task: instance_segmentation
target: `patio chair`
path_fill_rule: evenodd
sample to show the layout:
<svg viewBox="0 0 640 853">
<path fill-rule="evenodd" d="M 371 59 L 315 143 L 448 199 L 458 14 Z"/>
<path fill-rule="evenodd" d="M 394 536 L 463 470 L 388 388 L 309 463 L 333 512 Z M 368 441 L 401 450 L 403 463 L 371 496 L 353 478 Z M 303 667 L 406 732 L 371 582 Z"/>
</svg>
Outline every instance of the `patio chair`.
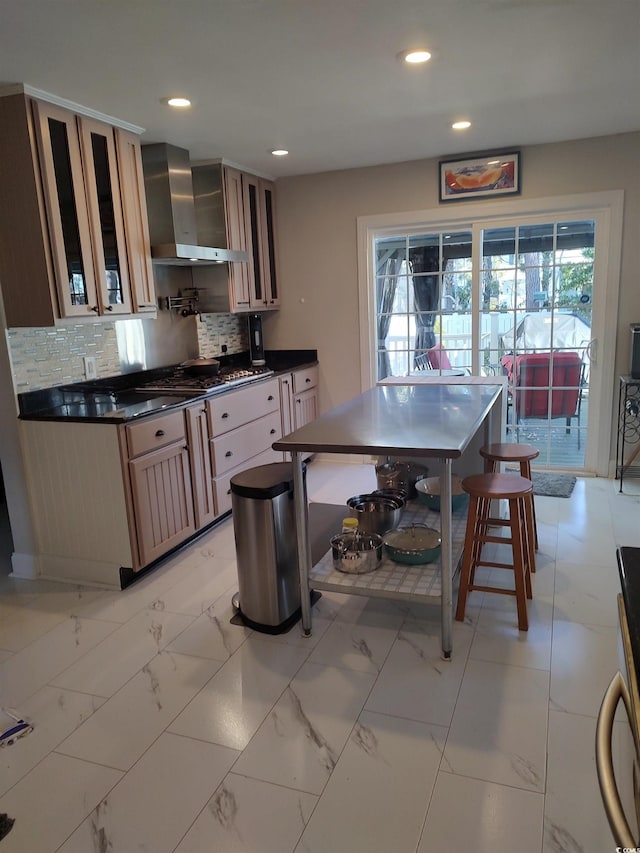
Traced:
<svg viewBox="0 0 640 853">
<path fill-rule="evenodd" d="M 451 369 L 452 367 L 448 356 L 446 350 L 442 345 L 438 343 L 427 351 L 430 368 L 435 370 L 446 369 Z"/>
<path fill-rule="evenodd" d="M 513 420 L 517 431 L 523 420 L 564 418 L 566 422 L 566 434 L 570 433 L 574 417 L 579 424 L 581 405 L 584 366 L 579 354 L 572 352 L 546 352 L 544 353 L 530 353 L 517 356 L 504 356 L 501 361 L 509 378 L 509 392 L 512 397 L 513 409 Z M 578 447 L 580 447 L 580 430 L 578 430 Z"/>
</svg>

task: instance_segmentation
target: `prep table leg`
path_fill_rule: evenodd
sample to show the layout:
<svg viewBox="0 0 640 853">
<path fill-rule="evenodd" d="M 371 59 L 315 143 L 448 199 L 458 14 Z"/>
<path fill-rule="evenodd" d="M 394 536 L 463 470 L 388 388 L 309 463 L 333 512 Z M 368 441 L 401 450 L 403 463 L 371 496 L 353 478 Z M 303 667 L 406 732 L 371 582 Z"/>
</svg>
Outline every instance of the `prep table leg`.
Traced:
<svg viewBox="0 0 640 853">
<path fill-rule="evenodd" d="M 452 578 L 453 574 L 452 557 L 452 536 L 451 483 L 452 463 L 451 459 L 441 459 L 440 491 L 441 537 L 441 635 L 442 654 L 445 659 L 450 659 L 452 651 Z"/>
<path fill-rule="evenodd" d="M 303 470 L 303 455 L 298 452 L 292 452 L 292 458 L 294 485 L 294 505 L 296 529 L 301 601 L 301 608 L 303 635 L 311 636 L 311 611 L 309 587 L 309 573 L 311 566 L 310 546 L 308 531 L 307 498 Z"/>
</svg>

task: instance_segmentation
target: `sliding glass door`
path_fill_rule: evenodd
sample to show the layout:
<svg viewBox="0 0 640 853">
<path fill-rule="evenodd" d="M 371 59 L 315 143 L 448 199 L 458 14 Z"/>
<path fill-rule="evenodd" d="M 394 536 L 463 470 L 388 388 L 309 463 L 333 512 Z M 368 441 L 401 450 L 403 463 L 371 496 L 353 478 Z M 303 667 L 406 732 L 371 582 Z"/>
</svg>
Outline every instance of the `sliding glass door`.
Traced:
<svg viewBox="0 0 640 853">
<path fill-rule="evenodd" d="M 369 317 L 374 348 L 375 382 L 390 376 L 453 375 L 505 376 L 508 384 L 508 441 L 535 445 L 539 451 L 538 466 L 579 470 L 588 468 L 591 412 L 598 412 L 600 383 L 592 384 L 597 339 L 602 337 L 608 284 L 605 263 L 599 261 L 599 254 L 608 255 L 604 243 L 608 230 L 598 212 L 584 211 L 577 217 L 575 213 L 478 218 L 470 222 L 430 223 L 428 227 L 378 228 L 371 234 L 370 305 L 376 307 Z"/>
</svg>

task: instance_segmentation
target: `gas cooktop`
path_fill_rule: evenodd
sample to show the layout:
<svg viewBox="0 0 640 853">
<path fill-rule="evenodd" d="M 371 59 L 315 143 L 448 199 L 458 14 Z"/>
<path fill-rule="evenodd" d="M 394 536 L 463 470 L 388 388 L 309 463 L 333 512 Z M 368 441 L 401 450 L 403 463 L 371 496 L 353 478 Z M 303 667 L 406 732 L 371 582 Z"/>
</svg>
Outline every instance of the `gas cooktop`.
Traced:
<svg viewBox="0 0 640 853">
<path fill-rule="evenodd" d="M 267 378 L 275 372 L 267 367 L 256 367 L 242 368 L 222 367 L 217 375 L 194 376 L 187 374 L 184 370 L 179 368 L 172 374 L 140 386 L 135 390 L 147 392 L 160 392 L 166 395 L 187 395 L 200 396 L 226 390 L 233 387 Z"/>
</svg>

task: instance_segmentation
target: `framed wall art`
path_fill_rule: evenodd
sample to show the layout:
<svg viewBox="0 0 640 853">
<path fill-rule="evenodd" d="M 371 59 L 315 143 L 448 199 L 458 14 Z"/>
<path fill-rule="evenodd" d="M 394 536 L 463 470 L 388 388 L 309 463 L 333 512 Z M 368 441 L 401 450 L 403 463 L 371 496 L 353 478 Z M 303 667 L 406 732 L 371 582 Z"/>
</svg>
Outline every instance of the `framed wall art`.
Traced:
<svg viewBox="0 0 640 853">
<path fill-rule="evenodd" d="M 465 159 L 439 161 L 439 201 L 443 202 L 514 195 L 520 193 L 520 151 L 478 155 Z"/>
</svg>

